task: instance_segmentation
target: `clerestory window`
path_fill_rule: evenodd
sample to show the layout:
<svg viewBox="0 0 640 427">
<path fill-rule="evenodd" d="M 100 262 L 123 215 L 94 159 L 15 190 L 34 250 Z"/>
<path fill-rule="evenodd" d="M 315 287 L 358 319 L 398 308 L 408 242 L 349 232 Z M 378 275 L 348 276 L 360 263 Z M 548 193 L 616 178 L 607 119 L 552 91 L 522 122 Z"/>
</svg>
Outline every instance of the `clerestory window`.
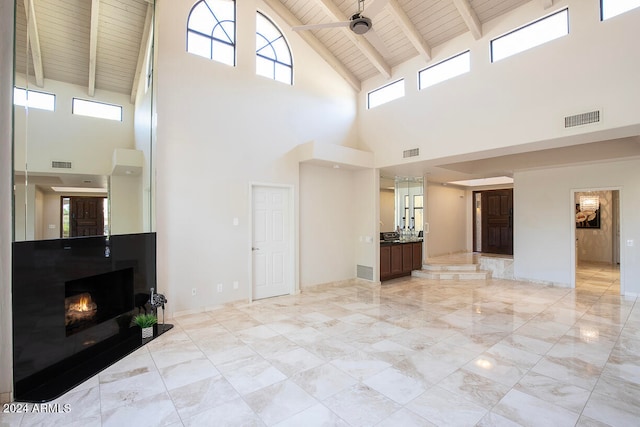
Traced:
<svg viewBox="0 0 640 427">
<path fill-rule="evenodd" d="M 189 15 L 187 27 L 187 52 L 214 60 L 235 67 L 236 55 L 235 49 L 236 37 L 235 20 L 236 22 L 235 0 L 201 0 L 194 5 Z"/>
<path fill-rule="evenodd" d="M 284 83 L 293 85 L 293 68 L 291 52 L 287 43 L 281 31 L 277 28 L 275 24 L 264 15 L 258 12 L 256 16 L 256 74 Z"/>
</svg>

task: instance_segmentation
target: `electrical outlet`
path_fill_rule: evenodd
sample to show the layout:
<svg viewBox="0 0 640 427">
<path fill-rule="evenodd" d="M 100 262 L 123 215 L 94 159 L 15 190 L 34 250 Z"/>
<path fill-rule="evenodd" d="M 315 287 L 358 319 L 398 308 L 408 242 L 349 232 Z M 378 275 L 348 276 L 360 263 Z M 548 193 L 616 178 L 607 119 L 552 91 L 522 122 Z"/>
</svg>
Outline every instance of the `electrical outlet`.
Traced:
<svg viewBox="0 0 640 427">
<path fill-rule="evenodd" d="M 222 292 L 223 286 L 223 285 L 224 284 L 221 283 L 217 284 L 217 291 L 218 293 Z"/>
<path fill-rule="evenodd" d="M 236 290 L 237 290 L 239 286 L 239 282 L 238 281 L 234 281 L 233 284 L 233 289 Z"/>
<path fill-rule="evenodd" d="M 197 292 L 196 293 L 196 288 L 192 288 L 192 292 L 191 290 L 192 296 L 196 296 Z"/>
</svg>

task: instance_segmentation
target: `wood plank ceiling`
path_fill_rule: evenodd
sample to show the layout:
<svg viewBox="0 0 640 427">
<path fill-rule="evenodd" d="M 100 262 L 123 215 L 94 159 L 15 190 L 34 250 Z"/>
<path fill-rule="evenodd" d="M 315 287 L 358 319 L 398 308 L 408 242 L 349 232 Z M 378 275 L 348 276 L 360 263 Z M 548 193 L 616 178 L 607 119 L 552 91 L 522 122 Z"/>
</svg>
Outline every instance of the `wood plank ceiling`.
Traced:
<svg viewBox="0 0 640 427">
<path fill-rule="evenodd" d="M 553 0 L 364 0 L 263 0 L 266 4 L 290 26 L 328 23 L 347 20 L 363 6 L 365 15 L 373 20 L 373 30 L 364 36 L 354 34 L 348 27 L 307 30 L 297 32 L 358 91 L 363 80 L 379 75 L 390 78 L 392 68 L 418 55 L 429 61 L 431 49 L 465 32 L 470 32 L 477 39 L 481 37 L 483 24 L 528 2 L 537 2 L 542 9 L 553 5 Z M 38 86 L 42 86 L 45 78 L 86 86 L 88 95 L 93 96 L 96 89 L 130 94 L 133 103 L 137 89 L 137 77 L 144 63 L 151 18 L 152 0 L 17 0 L 16 21 L 16 71 L 24 74 L 27 68 Z M 33 36 L 27 41 L 27 26 Z M 367 16 L 367 10 L 375 11 L 375 16 Z"/>
<path fill-rule="evenodd" d="M 146 0 L 16 0 L 16 72 L 23 74 L 28 70 L 36 86 L 43 87 L 45 78 L 85 86 L 89 96 L 94 96 L 95 90 L 104 90 L 131 95 L 131 102 L 135 101 L 137 90 L 137 78 L 146 58 L 153 6 Z M 27 40 L 27 28 L 29 28 L 29 40 Z"/>
</svg>

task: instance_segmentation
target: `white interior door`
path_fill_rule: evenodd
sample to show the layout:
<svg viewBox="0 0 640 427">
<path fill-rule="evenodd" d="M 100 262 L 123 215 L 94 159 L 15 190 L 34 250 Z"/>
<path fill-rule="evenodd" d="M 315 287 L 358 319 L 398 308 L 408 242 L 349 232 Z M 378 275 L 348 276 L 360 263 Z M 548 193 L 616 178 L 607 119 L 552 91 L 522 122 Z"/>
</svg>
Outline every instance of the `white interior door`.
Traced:
<svg viewBox="0 0 640 427">
<path fill-rule="evenodd" d="M 267 298 L 291 293 L 291 284 L 292 276 L 290 271 L 292 267 L 291 256 L 290 190 L 281 187 L 254 186 L 252 190 L 252 210 L 253 224 L 252 247 L 253 299 Z"/>
</svg>

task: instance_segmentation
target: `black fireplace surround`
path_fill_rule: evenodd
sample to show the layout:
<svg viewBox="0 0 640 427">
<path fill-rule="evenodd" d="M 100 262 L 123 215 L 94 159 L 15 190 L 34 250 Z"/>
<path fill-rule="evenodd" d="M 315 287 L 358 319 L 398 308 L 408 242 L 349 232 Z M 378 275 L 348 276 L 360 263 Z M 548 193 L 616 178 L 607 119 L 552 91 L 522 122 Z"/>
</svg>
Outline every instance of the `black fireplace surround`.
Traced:
<svg viewBox="0 0 640 427">
<path fill-rule="evenodd" d="M 14 396 L 17 401 L 40 402 L 54 399 L 144 344 L 139 327 L 130 327 L 132 315 L 149 310 L 148 300 L 151 288 L 156 288 L 156 233 L 141 233 L 106 237 L 102 236 L 23 242 L 14 242 L 12 287 L 13 295 L 13 316 Z M 96 313 L 78 329 L 69 331 L 64 299 L 83 293 L 91 294 Z"/>
</svg>

